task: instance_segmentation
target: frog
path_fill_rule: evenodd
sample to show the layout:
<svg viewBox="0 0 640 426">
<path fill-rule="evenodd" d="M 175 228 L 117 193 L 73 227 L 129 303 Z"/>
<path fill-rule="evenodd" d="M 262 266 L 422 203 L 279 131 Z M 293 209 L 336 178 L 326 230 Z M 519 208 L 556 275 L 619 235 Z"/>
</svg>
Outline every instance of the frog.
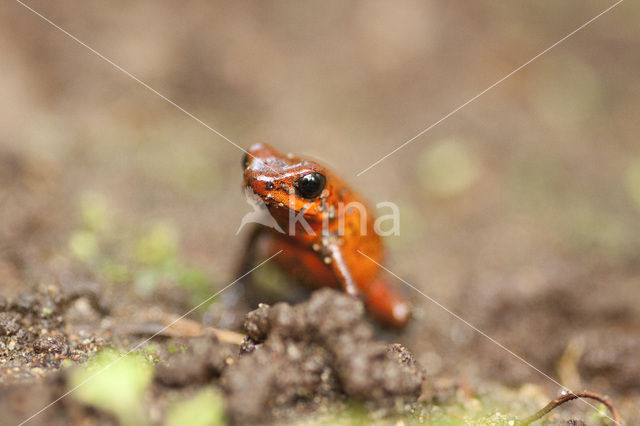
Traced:
<svg viewBox="0 0 640 426">
<path fill-rule="evenodd" d="M 316 161 L 291 154 L 282 154 L 265 142 L 251 145 L 242 159 L 243 175 L 243 188 L 257 201 L 262 202 L 278 226 L 270 227 L 255 223 L 247 241 L 239 272 L 246 273 L 256 261 L 258 245 L 264 248 L 266 256 L 280 253 L 273 259 L 283 271 L 312 288 L 333 287 L 362 300 L 368 313 L 382 325 L 400 328 L 405 327 L 411 315 L 411 306 L 403 292 L 393 286 L 384 278 L 381 266 L 384 261 L 385 252 L 382 240 L 375 228 L 375 219 L 370 209 L 360 196 L 327 167 Z"/>
</svg>

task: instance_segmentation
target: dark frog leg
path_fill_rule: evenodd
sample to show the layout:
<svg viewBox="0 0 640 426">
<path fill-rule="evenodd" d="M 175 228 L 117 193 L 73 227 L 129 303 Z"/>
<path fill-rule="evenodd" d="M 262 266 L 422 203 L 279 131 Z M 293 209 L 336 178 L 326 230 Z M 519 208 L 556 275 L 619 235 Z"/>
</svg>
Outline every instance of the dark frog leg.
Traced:
<svg viewBox="0 0 640 426">
<path fill-rule="evenodd" d="M 253 307 L 257 306 L 257 301 L 247 299 L 252 298 L 253 290 L 252 291 L 253 283 L 252 272 L 248 273 L 255 265 L 260 245 L 259 240 L 266 238 L 268 229 L 261 226 L 254 226 L 247 240 L 242 257 L 235 271 L 236 282 L 226 290 L 220 294 L 219 298 L 211 306 L 206 313 L 204 317 L 204 322 L 210 324 L 223 328 L 239 328 L 243 320 L 245 314 Z"/>
</svg>

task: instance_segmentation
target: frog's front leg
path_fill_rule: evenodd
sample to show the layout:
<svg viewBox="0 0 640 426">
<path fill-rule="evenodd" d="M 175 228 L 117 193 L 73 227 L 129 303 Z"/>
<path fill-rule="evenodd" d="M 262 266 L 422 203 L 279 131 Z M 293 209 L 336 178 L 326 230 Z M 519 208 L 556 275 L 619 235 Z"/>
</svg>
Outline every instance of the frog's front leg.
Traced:
<svg viewBox="0 0 640 426">
<path fill-rule="evenodd" d="M 323 258 L 325 263 L 329 264 L 338 280 L 343 290 L 348 294 L 355 297 L 359 297 L 360 292 L 347 263 L 342 248 L 337 244 L 333 243 L 326 246 L 327 247 L 329 254 Z"/>
<path fill-rule="evenodd" d="M 206 313 L 204 317 L 204 322 L 211 324 L 217 327 L 228 329 L 236 329 L 240 327 L 245 313 L 252 307 L 258 303 L 250 297 L 254 294 L 252 275 L 248 273 L 254 265 L 257 260 L 259 240 L 266 237 L 265 232 L 266 228 L 259 226 L 254 226 L 245 245 L 244 251 L 236 270 L 235 269 L 236 282 L 226 290 L 219 297 L 219 302 L 211 305 Z"/>
<path fill-rule="evenodd" d="M 255 225 L 254 226 L 245 245 L 245 248 L 241 259 L 236 271 L 236 275 L 243 278 L 239 278 L 239 283 L 248 282 L 247 277 L 249 276 L 244 276 L 254 265 L 257 258 L 258 240 L 265 235 L 266 227 Z"/>
<path fill-rule="evenodd" d="M 364 288 L 359 288 L 353 277 L 352 271 L 345 259 L 345 254 L 341 245 L 335 244 L 330 244 L 326 247 L 330 253 L 331 266 L 345 292 L 355 297 L 361 298 L 367 307 L 369 312 L 381 322 L 385 324 L 400 328 L 405 326 L 409 318 L 411 311 L 410 305 L 403 295 L 395 289 L 387 282 L 378 277 L 373 278 Z"/>
<path fill-rule="evenodd" d="M 260 286 L 255 284 L 254 274 L 249 272 L 253 270 L 262 256 L 270 256 L 274 254 L 278 251 L 275 243 L 279 234 L 271 229 L 261 225 L 256 225 L 252 230 L 246 243 L 243 255 L 236 271 L 238 281 L 233 287 L 237 288 L 236 295 L 241 296 L 250 307 L 256 307 L 261 302 L 268 303 L 272 301 L 268 294 L 261 290 Z"/>
</svg>

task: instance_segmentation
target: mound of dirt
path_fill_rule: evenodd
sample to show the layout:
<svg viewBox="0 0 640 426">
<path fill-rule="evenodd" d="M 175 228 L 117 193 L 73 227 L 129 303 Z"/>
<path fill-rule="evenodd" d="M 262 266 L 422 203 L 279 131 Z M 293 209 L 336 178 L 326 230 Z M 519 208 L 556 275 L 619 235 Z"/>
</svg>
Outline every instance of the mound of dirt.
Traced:
<svg viewBox="0 0 640 426">
<path fill-rule="evenodd" d="M 244 328 L 248 336 L 241 348 L 241 356 L 222 372 L 222 385 L 227 395 L 228 414 L 236 423 L 249 423 L 265 420 L 265 413 L 277 413 L 286 410 L 302 411 L 342 397 L 348 397 L 391 410 L 395 407 L 404 407 L 405 403 L 417 400 L 425 380 L 425 373 L 406 349 L 399 344 L 387 345 L 374 339 L 372 327 L 364 320 L 364 309 L 360 301 L 331 289 L 324 289 L 314 293 L 309 301 L 293 306 L 281 302 L 273 306 L 263 305 L 246 316 Z"/>
</svg>

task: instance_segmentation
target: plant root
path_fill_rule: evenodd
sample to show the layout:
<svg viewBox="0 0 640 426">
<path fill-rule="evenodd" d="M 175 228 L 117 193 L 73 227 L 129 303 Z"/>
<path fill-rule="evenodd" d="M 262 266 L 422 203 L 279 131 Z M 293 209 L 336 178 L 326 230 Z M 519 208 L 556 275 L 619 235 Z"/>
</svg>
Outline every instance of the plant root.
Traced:
<svg viewBox="0 0 640 426">
<path fill-rule="evenodd" d="M 585 391 L 583 392 L 567 393 L 553 400 L 543 408 L 534 414 L 522 420 L 520 425 L 528 425 L 538 420 L 557 407 L 571 400 L 581 398 L 593 399 L 605 405 L 613 416 L 609 418 L 613 421 L 612 425 L 617 426 L 622 426 L 622 421 L 619 412 L 610 400 L 602 396 L 595 393 Z"/>
</svg>

